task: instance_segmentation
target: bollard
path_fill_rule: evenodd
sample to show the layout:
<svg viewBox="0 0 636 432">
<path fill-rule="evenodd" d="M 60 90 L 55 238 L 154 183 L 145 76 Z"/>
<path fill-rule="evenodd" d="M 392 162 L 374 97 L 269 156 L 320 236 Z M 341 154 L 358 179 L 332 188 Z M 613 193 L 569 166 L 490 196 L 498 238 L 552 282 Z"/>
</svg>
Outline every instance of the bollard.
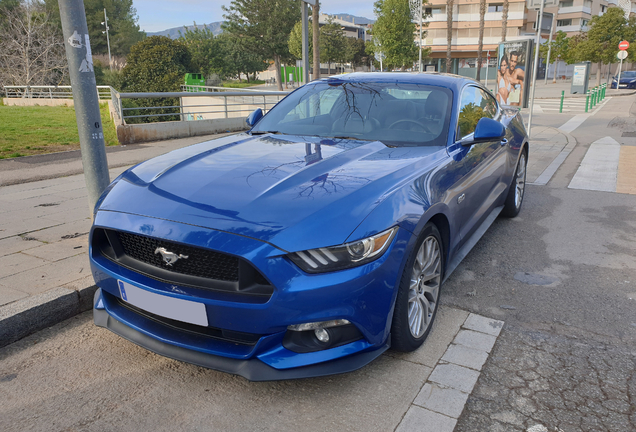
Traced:
<svg viewBox="0 0 636 432">
<path fill-rule="evenodd" d="M 586 98 L 585 111 L 587 114 L 589 105 L 590 99 L 590 92 L 589 89 L 586 95 Z"/>
<path fill-rule="evenodd" d="M 564 90 L 562 90 L 561 95 L 560 105 L 560 109 L 559 112 L 562 113 L 563 111 L 564 95 Z"/>
<path fill-rule="evenodd" d="M 596 96 L 597 92 L 597 88 L 596 87 L 592 89 L 592 98 L 591 107 L 594 108 L 595 104 Z"/>
<path fill-rule="evenodd" d="M 605 83 L 603 89 L 603 98 L 604 100 L 606 96 L 607 84 L 607 83 Z"/>
</svg>

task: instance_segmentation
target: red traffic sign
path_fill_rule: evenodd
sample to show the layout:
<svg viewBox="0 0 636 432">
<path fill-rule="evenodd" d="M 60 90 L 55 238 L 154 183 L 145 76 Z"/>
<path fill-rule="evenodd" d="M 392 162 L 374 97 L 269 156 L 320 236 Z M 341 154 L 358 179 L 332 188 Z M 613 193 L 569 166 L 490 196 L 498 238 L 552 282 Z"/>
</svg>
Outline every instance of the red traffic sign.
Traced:
<svg viewBox="0 0 636 432">
<path fill-rule="evenodd" d="M 627 41 L 621 41 L 618 46 L 620 50 L 627 50 L 629 47 L 629 42 Z"/>
</svg>

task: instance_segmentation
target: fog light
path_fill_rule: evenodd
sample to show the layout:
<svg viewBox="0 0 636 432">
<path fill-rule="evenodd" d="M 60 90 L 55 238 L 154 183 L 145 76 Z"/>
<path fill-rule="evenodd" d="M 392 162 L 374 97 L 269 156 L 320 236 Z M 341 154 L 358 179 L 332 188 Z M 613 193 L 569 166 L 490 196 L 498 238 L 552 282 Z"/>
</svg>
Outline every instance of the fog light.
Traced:
<svg viewBox="0 0 636 432">
<path fill-rule="evenodd" d="M 314 333 L 316 337 L 319 341 L 324 343 L 328 343 L 330 338 L 328 332 L 324 329 L 315 329 Z"/>
</svg>

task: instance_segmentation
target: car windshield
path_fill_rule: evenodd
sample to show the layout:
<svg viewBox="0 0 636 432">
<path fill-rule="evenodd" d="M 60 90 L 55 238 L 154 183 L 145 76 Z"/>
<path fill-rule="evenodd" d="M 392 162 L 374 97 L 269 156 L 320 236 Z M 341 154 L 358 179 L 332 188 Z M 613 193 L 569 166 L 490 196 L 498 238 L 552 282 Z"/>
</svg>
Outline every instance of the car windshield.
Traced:
<svg viewBox="0 0 636 432">
<path fill-rule="evenodd" d="M 624 72 L 623 73 L 622 78 L 636 78 L 636 71 L 626 71 Z"/>
<path fill-rule="evenodd" d="M 295 91 L 279 103 L 252 129 L 252 133 L 273 132 L 294 135 L 308 135 L 329 138 L 342 138 L 366 140 L 378 140 L 390 146 L 445 146 L 448 133 L 452 95 L 450 90 L 442 87 L 407 83 L 379 83 L 351 82 L 335 79 L 308 84 Z"/>
</svg>

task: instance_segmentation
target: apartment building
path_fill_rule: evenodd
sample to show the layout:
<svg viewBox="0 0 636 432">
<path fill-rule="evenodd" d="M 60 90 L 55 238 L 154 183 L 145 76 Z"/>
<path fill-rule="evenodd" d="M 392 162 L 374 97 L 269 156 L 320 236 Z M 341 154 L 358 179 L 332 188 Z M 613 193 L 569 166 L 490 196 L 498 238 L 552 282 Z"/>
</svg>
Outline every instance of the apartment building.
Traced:
<svg viewBox="0 0 636 432">
<path fill-rule="evenodd" d="M 479 31 L 479 0 L 455 0 L 453 7 L 452 52 L 453 63 L 450 72 L 473 77 L 476 69 Z M 555 23 L 554 32 L 561 30 L 572 36 L 586 30 L 589 20 L 595 15 L 602 15 L 610 7 L 620 7 L 629 15 L 636 13 L 636 0 L 560 0 L 558 6 L 546 7 L 545 11 L 554 14 Z M 426 6 L 429 17 L 425 19 L 428 24 L 426 37 L 422 41 L 423 46 L 430 48 L 431 52 L 426 66 L 428 70 L 446 71 L 447 25 L 447 0 L 430 0 Z M 496 52 L 498 45 L 502 40 L 502 24 L 503 0 L 487 0 L 483 44 L 483 61 L 482 68 L 486 67 L 486 52 L 490 51 L 492 56 L 489 65 L 489 79 L 496 75 Z M 527 9 L 526 0 L 509 0 L 506 40 L 516 40 L 536 37 L 536 23 L 539 11 Z M 548 33 L 544 28 L 543 40 L 547 40 Z"/>
</svg>

